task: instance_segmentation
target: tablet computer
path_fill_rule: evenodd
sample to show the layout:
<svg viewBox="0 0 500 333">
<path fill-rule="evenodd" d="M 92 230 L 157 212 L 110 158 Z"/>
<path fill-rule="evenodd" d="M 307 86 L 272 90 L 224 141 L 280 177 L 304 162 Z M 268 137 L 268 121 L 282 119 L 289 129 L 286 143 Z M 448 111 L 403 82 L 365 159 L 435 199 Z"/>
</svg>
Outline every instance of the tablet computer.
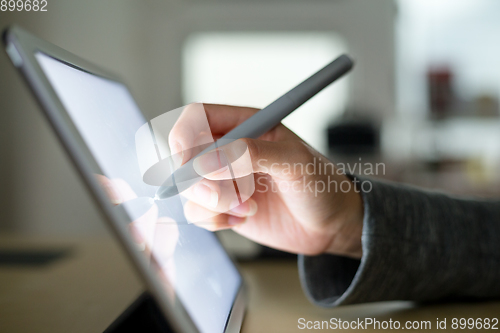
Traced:
<svg viewBox="0 0 500 333">
<path fill-rule="evenodd" d="M 138 165 L 135 138 L 136 131 L 147 122 L 124 83 L 115 76 L 58 47 L 36 37 L 18 27 L 10 27 L 3 32 L 3 40 L 6 51 L 14 65 L 23 76 L 57 135 L 109 225 L 142 278 L 149 293 L 154 299 L 171 330 L 178 332 L 239 332 L 245 308 L 245 295 L 242 277 L 234 264 L 214 234 L 191 224 L 176 222 L 184 221 L 182 206 L 178 198 L 159 201 L 153 204 L 138 216 L 124 203 L 135 198 L 152 198 L 157 188 L 144 182 Z"/>
</svg>

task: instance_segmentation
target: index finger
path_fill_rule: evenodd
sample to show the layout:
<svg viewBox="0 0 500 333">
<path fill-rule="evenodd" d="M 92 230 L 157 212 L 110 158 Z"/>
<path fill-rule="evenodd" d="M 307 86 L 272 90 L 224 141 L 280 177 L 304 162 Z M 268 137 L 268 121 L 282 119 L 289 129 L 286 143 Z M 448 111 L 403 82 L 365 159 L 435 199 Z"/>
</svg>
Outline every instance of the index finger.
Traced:
<svg viewBox="0 0 500 333">
<path fill-rule="evenodd" d="M 232 106 L 226 105 L 208 104 L 204 104 L 204 106 L 209 124 L 211 129 L 214 136 L 219 135 L 223 135 L 230 131 L 243 122 L 259 111 L 259 109 L 247 107 Z"/>
<path fill-rule="evenodd" d="M 213 104 L 203 104 L 206 112 L 207 119 L 214 137 L 216 139 L 224 135 L 245 121 L 259 111 L 260 109 L 249 107 L 234 106 Z M 291 136 L 292 132 L 283 125 L 279 123 L 278 125 L 258 138 L 259 139 L 267 141 L 271 141 L 282 140 L 288 138 L 295 138 L 295 134 Z"/>
<path fill-rule="evenodd" d="M 185 108 L 169 134 L 169 146 L 173 156 L 175 154 L 180 154 L 181 165 L 197 154 L 197 149 L 200 151 L 213 142 L 215 138 L 222 136 L 243 122 L 257 112 L 259 109 L 223 105 L 205 104 L 196 103 L 190 105 Z"/>
</svg>

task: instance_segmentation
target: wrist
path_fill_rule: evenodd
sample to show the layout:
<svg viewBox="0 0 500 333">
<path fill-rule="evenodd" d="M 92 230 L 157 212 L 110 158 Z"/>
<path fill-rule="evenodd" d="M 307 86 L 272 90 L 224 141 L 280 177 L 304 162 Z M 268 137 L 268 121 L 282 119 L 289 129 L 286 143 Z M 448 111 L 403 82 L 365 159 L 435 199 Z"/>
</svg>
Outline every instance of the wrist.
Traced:
<svg viewBox="0 0 500 333">
<path fill-rule="evenodd" d="M 335 202 L 342 208 L 338 211 L 331 224 L 335 229 L 330 243 L 324 253 L 346 256 L 359 259 L 362 257 L 362 245 L 361 238 L 363 226 L 364 210 L 362 196 L 354 181 L 350 191 L 344 193 L 340 192 L 336 194 L 340 196 Z M 343 176 L 351 181 L 351 177 Z"/>
</svg>

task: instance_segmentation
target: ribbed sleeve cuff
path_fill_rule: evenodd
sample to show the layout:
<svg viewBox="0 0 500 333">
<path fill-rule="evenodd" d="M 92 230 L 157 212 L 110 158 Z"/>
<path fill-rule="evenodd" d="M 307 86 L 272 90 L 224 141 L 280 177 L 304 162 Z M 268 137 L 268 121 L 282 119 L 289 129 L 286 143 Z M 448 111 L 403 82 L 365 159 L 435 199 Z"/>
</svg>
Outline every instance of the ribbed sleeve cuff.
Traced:
<svg viewBox="0 0 500 333">
<path fill-rule="evenodd" d="M 500 241 L 500 203 L 455 199 L 442 194 L 422 191 L 409 187 L 377 181 L 371 181 L 371 191 L 362 194 L 365 209 L 362 236 L 363 257 L 359 260 L 332 255 L 306 256 L 300 255 L 298 261 L 300 278 L 305 293 L 314 304 L 327 307 L 377 301 L 400 300 L 430 301 L 445 298 L 470 297 L 490 298 L 500 296 L 500 285 L 496 282 L 500 274 L 500 251 L 498 245 Z"/>
</svg>

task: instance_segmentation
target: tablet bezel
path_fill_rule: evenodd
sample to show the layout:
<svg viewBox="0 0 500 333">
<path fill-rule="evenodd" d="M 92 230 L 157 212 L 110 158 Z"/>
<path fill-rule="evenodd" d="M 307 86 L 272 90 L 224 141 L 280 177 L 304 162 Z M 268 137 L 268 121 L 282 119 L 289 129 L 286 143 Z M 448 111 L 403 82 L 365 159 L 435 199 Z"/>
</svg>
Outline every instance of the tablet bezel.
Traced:
<svg viewBox="0 0 500 333">
<path fill-rule="evenodd" d="M 22 75 L 42 109 L 62 145 L 66 151 L 104 217 L 108 225 L 124 249 L 145 284 L 146 288 L 155 299 L 173 330 L 180 332 L 198 332 L 198 330 L 179 300 L 172 302 L 167 297 L 160 281 L 148 266 L 146 259 L 138 250 L 126 229 L 126 225 L 130 220 L 125 210 L 119 207 L 113 207 L 106 195 L 94 177 L 95 174 L 103 174 L 94 158 L 51 85 L 35 57 L 36 52 L 40 52 L 59 61 L 77 69 L 124 85 L 128 89 L 125 83 L 116 76 L 90 63 L 67 51 L 34 36 L 18 27 L 14 26 L 3 30 L 3 42 L 7 52 L 14 65 Z M 245 311 L 246 295 L 243 279 L 241 283 L 229 313 L 224 332 L 239 332 Z"/>
</svg>

